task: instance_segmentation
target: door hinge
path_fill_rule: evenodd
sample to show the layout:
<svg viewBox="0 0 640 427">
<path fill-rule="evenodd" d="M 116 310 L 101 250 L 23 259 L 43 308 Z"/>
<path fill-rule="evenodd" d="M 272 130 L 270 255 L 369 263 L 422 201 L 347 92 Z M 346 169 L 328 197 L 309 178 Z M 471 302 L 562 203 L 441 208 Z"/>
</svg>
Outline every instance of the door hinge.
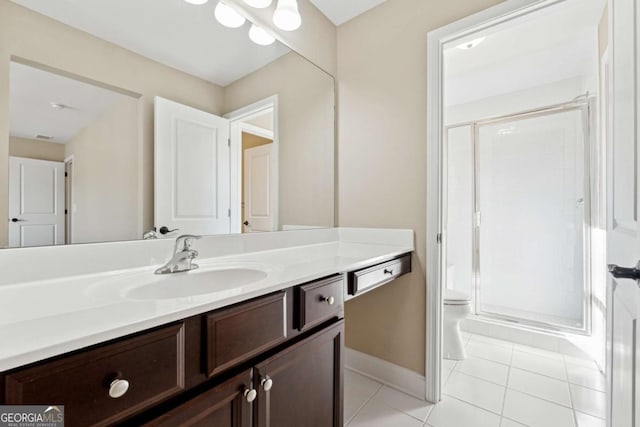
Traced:
<svg viewBox="0 0 640 427">
<path fill-rule="evenodd" d="M 228 209 L 228 217 L 231 217 L 231 211 L 232 210 Z"/>
<path fill-rule="evenodd" d="M 68 172 L 65 171 L 64 176 L 67 177 L 68 177 Z"/>
<path fill-rule="evenodd" d="M 228 142 L 228 147 L 230 147 L 230 142 L 231 142 L 229 137 Z"/>
<path fill-rule="evenodd" d="M 441 244 L 442 242 L 442 233 L 437 233 L 436 238 L 436 240 L 437 244 Z"/>
<path fill-rule="evenodd" d="M 476 227 L 480 227 L 481 223 L 481 213 L 482 212 L 479 211 L 475 212 L 475 225 Z"/>
<path fill-rule="evenodd" d="M 67 215 L 68 214 L 68 210 L 66 209 L 65 208 L 64 214 Z"/>
</svg>

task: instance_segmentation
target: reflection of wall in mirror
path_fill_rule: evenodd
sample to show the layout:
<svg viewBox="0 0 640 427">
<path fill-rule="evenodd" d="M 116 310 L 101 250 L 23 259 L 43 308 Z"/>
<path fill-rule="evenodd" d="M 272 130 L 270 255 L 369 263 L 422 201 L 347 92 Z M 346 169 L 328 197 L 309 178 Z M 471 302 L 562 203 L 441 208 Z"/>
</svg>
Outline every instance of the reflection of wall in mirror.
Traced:
<svg viewBox="0 0 640 427">
<path fill-rule="evenodd" d="M 292 52 L 226 87 L 224 93 L 224 108 L 228 113 L 273 95 L 278 94 L 279 140 L 279 201 L 280 225 L 295 225 L 334 226 L 334 80 L 296 53 Z"/>
<path fill-rule="evenodd" d="M 137 118 L 138 100 L 132 97 L 123 97 L 118 103 L 105 112 L 96 120 L 77 134 L 66 146 L 66 158 L 73 156 L 74 167 L 72 212 L 73 216 L 72 243 L 81 243 L 107 241 L 130 240 L 139 238 L 138 225 L 139 216 L 138 193 L 138 122 Z"/>
<path fill-rule="evenodd" d="M 39 140 L 30 139 L 13 136 L 10 136 L 9 141 L 9 156 L 35 159 L 38 160 L 42 160 L 62 162 L 65 158 L 65 146 L 62 144 Z M 5 211 L 6 199 L 4 200 L 0 200 L 0 210 Z"/>
<path fill-rule="evenodd" d="M 116 88 L 122 89 L 130 94 L 139 94 L 141 99 L 142 130 L 142 142 L 140 164 L 142 168 L 142 229 L 149 229 L 153 223 L 153 96 L 162 96 L 217 115 L 222 114 L 222 88 L 216 85 L 159 63 L 46 17 L 5 0 L 0 0 L 0 182 L 6 183 L 8 178 L 9 132 L 9 97 L 7 93 L 9 85 L 9 69 L 11 57 L 21 58 Z M 7 241 L 7 209 L 0 209 L 0 247 L 5 246 Z M 8 185 L 0 185 L 0 200 L 7 200 Z"/>
</svg>

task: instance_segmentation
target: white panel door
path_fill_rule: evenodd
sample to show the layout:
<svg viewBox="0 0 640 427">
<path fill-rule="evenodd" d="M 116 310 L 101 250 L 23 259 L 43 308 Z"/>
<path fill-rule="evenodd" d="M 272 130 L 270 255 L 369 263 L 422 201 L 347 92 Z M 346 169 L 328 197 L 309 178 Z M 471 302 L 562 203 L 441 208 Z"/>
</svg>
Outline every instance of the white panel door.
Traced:
<svg viewBox="0 0 640 427">
<path fill-rule="evenodd" d="M 638 125 L 640 121 L 638 106 L 639 101 L 638 74 L 640 70 L 637 61 L 639 57 L 639 8 L 635 0 L 610 0 L 609 5 L 612 18 L 612 98 L 613 102 L 609 121 L 612 131 L 607 161 L 609 194 L 607 213 L 608 219 L 607 232 L 607 257 L 609 263 L 627 267 L 633 266 L 640 260 L 639 193 Z M 640 390 L 638 386 L 639 349 L 638 320 L 640 316 L 640 282 L 627 279 L 637 277 L 640 271 L 629 268 L 625 270 L 612 271 L 614 277 L 608 285 L 608 350 L 609 358 L 607 366 L 610 392 L 609 397 L 610 416 L 608 422 L 612 427 L 637 427 L 640 422 Z"/>
<path fill-rule="evenodd" d="M 9 247 L 23 247 L 57 245 L 65 243 L 65 218 L 64 163 L 15 157 L 9 157 Z"/>
<path fill-rule="evenodd" d="M 245 232 L 266 231 L 274 231 L 274 218 L 275 202 L 274 193 L 275 177 L 273 167 L 273 144 L 271 143 L 244 150 L 244 171 L 243 175 L 244 187 L 244 192 Z"/>
<path fill-rule="evenodd" d="M 163 98 L 155 97 L 155 226 L 160 232 L 165 227 L 173 231 L 165 234 L 166 238 L 179 234 L 226 234 L 230 233 L 229 200 L 230 173 L 229 168 L 229 120 Z"/>
</svg>

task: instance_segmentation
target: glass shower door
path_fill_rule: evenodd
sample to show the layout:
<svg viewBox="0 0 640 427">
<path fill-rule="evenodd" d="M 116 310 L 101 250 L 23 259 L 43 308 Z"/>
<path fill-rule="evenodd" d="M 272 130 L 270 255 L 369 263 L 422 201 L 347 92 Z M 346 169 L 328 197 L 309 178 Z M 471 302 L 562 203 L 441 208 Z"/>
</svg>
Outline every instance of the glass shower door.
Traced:
<svg viewBox="0 0 640 427">
<path fill-rule="evenodd" d="M 477 221 L 475 261 L 477 276 L 477 295 L 476 308 L 478 313 L 534 325 L 584 331 L 586 324 L 589 292 L 585 275 L 585 152 L 584 109 L 552 111 L 477 125 L 476 144 L 476 201 Z"/>
</svg>

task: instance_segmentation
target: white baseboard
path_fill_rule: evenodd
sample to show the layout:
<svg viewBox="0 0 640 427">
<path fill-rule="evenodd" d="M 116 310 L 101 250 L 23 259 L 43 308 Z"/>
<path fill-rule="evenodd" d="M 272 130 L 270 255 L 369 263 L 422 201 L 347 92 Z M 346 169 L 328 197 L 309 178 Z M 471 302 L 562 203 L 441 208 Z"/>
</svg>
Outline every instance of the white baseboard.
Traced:
<svg viewBox="0 0 640 427">
<path fill-rule="evenodd" d="M 426 385 L 425 381 L 425 377 L 413 371 L 367 354 L 346 347 L 345 358 L 345 362 L 346 368 L 375 380 L 419 399 L 425 400 Z"/>
</svg>

